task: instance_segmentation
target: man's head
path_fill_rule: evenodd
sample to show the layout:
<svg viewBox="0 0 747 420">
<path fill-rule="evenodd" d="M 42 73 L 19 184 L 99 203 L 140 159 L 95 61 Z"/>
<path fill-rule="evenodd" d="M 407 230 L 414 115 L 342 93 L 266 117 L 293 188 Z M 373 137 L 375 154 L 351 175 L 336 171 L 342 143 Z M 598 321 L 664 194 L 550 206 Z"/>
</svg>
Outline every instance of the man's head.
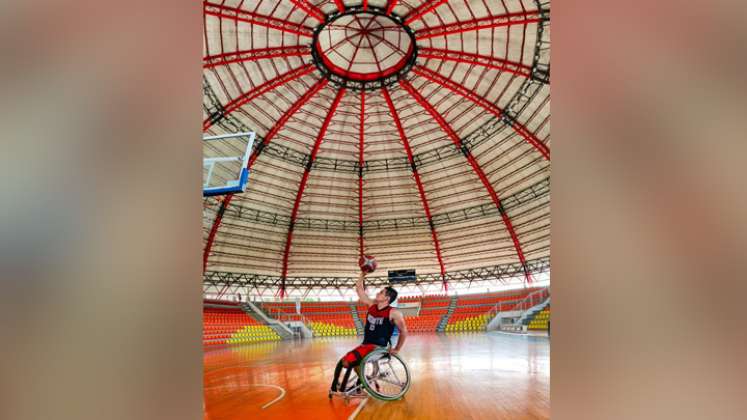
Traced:
<svg viewBox="0 0 747 420">
<path fill-rule="evenodd" d="M 376 295 L 375 301 L 377 304 L 382 303 L 387 303 L 391 304 L 397 299 L 398 293 L 394 288 L 390 287 L 385 287 L 379 291 Z"/>
</svg>

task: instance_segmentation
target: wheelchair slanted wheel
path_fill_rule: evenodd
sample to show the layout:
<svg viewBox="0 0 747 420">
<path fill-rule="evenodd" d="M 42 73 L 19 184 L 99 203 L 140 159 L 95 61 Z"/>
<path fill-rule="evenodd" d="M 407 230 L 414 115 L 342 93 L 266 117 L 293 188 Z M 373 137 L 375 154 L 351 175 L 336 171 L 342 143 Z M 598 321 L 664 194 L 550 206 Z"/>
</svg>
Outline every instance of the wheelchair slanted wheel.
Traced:
<svg viewBox="0 0 747 420">
<path fill-rule="evenodd" d="M 384 349 L 378 349 L 367 355 L 361 362 L 361 382 L 368 393 L 372 396 L 378 399 L 389 401 L 400 399 L 406 393 L 410 386 L 411 379 L 409 370 L 403 360 L 397 355 L 393 355 Z"/>
</svg>

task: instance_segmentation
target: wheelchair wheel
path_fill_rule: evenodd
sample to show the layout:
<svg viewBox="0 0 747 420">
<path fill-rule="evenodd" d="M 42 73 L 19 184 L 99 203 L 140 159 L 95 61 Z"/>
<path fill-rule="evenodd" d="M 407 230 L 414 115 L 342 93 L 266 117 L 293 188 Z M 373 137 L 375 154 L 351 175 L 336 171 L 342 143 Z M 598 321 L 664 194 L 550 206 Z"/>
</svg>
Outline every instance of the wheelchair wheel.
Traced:
<svg viewBox="0 0 747 420">
<path fill-rule="evenodd" d="M 361 370 L 362 376 L 361 381 L 367 392 L 375 398 L 388 401 L 400 399 L 406 393 L 410 386 L 411 379 L 409 370 L 403 360 L 397 355 L 392 355 L 383 349 L 379 349 L 372 352 L 364 358 L 361 364 Z"/>
</svg>

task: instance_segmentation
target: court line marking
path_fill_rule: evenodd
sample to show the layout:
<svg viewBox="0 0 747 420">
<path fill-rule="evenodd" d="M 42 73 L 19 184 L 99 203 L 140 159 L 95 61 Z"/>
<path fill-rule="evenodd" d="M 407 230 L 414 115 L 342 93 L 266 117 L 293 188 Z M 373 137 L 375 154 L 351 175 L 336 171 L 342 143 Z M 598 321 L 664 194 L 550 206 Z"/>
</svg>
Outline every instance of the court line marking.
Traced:
<svg viewBox="0 0 747 420">
<path fill-rule="evenodd" d="M 356 409 L 348 418 L 348 420 L 354 420 L 359 413 L 366 404 L 368 402 L 369 398 L 366 398 L 360 403 Z"/>
<path fill-rule="evenodd" d="M 276 385 L 262 384 L 256 384 L 254 385 L 261 386 L 266 386 L 273 387 L 280 390 L 281 392 L 280 396 L 279 396 L 273 400 L 266 404 L 261 407 L 262 409 L 266 409 L 267 407 L 280 400 L 284 397 L 286 393 L 285 389 L 281 387 Z"/>
<path fill-rule="evenodd" d="M 270 384 L 247 384 L 244 386 L 259 386 L 272 387 L 280 390 L 281 391 L 280 395 L 271 401 L 262 406 L 261 405 L 261 409 L 265 409 L 276 402 L 282 399 L 286 394 L 285 389 L 279 386 Z M 234 387 L 230 385 L 215 385 L 217 386 L 205 387 L 204 390 L 219 388 Z"/>
</svg>

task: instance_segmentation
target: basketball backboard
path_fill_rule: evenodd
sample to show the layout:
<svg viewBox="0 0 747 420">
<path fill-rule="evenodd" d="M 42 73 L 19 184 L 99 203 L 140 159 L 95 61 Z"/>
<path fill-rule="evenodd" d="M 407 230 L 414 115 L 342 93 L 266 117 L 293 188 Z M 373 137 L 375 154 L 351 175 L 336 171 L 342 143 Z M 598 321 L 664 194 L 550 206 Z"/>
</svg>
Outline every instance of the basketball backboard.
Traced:
<svg viewBox="0 0 747 420">
<path fill-rule="evenodd" d="M 244 192 L 248 180 L 249 172 L 247 167 L 255 136 L 255 132 L 247 132 L 204 137 L 203 141 L 203 193 L 204 197 Z"/>
</svg>

